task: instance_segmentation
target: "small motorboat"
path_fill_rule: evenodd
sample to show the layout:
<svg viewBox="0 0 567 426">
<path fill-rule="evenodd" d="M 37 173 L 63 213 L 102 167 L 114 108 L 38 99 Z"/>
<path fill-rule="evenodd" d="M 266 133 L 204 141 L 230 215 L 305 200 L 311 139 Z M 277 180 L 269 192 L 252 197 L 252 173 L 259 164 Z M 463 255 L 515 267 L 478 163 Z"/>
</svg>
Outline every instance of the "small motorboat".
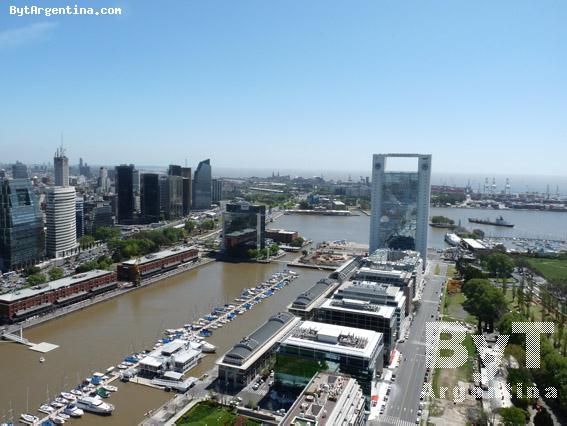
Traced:
<svg viewBox="0 0 567 426">
<path fill-rule="evenodd" d="M 103 388 L 108 391 L 111 392 L 115 392 L 119 389 L 115 386 L 111 385 L 104 385 Z"/>
<path fill-rule="evenodd" d="M 64 413 L 72 417 L 76 418 L 81 417 L 84 415 L 84 411 L 80 408 L 78 408 L 75 404 L 71 404 L 64 409 Z"/>
<path fill-rule="evenodd" d="M 41 363 L 45 362 L 45 358 L 44 357 L 40 357 L 39 360 L 40 364 Z"/>
<path fill-rule="evenodd" d="M 53 401 L 50 405 L 55 408 L 62 408 L 66 405 L 62 403 L 57 401 Z"/>
<path fill-rule="evenodd" d="M 55 410 L 54 408 L 49 405 L 45 404 L 42 404 L 38 409 L 38 411 L 43 413 L 46 414 L 50 414 L 54 412 Z"/>
<path fill-rule="evenodd" d="M 59 416 L 54 416 L 51 420 L 53 423 L 58 425 L 63 424 L 65 423 L 65 419 L 58 415 Z"/>
<path fill-rule="evenodd" d="M 60 396 L 67 400 L 73 402 L 77 400 L 76 396 L 71 393 L 67 392 L 61 392 Z"/>
<path fill-rule="evenodd" d="M 21 414 L 20 418 L 23 422 L 33 424 L 37 423 L 39 420 L 39 418 L 33 415 L 26 413 L 22 413 L 24 414 Z"/>
</svg>

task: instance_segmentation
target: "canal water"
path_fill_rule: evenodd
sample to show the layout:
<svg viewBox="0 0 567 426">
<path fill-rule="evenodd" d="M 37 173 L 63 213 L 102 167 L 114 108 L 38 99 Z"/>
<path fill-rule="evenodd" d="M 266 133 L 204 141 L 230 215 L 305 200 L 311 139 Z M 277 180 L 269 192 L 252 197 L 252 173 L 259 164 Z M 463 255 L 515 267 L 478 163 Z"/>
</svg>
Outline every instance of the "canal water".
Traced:
<svg viewBox="0 0 567 426">
<path fill-rule="evenodd" d="M 39 363 L 40 354 L 14 343 L 0 343 L 0 420 L 4 421 L 11 407 L 16 421 L 21 412 L 34 412 L 49 396 L 52 401 L 59 392 L 70 389 L 94 371 L 103 371 L 111 365 L 115 365 L 130 353 L 152 347 L 156 340 L 163 336 L 163 329 L 180 327 L 211 311 L 214 306 L 224 304 L 239 296 L 243 288 L 254 286 L 285 266 L 281 263 L 263 264 L 239 264 L 215 262 L 164 280 L 149 286 L 27 330 L 24 335 L 33 342 L 48 342 L 60 345 L 58 349 L 44 355 L 45 363 Z M 262 324 L 271 314 L 284 309 L 300 293 L 306 290 L 325 274 L 319 271 L 297 270 L 300 274 L 299 278 L 234 321 L 215 331 L 213 337 L 207 340 L 218 347 L 217 354 L 207 355 L 190 374 L 198 377 L 213 366 L 216 359 L 241 338 Z M 87 414 L 76 423 L 87 425 L 122 425 L 137 424 L 146 412 L 159 406 L 173 395 L 132 383 L 120 383 L 118 392 L 112 395 L 109 401 L 116 405 L 116 410 L 112 416 L 105 418 Z"/>
<path fill-rule="evenodd" d="M 254 286 L 285 266 L 281 263 L 257 264 L 215 262 L 161 281 L 151 286 L 140 289 L 25 331 L 25 336 L 35 343 L 44 341 L 60 345 L 58 349 L 46 354 L 44 363 L 39 362 L 40 354 L 14 343 L 0 343 L 0 421 L 4 421 L 11 407 L 15 421 L 22 412 L 32 412 L 46 401 L 48 392 L 51 400 L 61 391 L 70 389 L 82 378 L 116 364 L 129 354 L 152 346 L 166 328 L 177 328 L 209 312 L 215 306 L 227 303 L 239 296 L 243 288 Z M 284 309 L 300 293 L 308 289 L 326 273 L 305 269 L 295 269 L 301 275 L 289 285 L 221 329 L 217 330 L 209 341 L 218 347 L 217 354 L 209 355 L 190 374 L 197 377 L 213 366 L 215 361 L 236 342 L 262 324 L 271 314 Z M 431 214 L 441 214 L 468 225 L 468 217 L 495 217 L 501 213 L 508 221 L 516 224 L 516 228 L 498 228 L 476 225 L 489 235 L 524 236 L 565 235 L 567 231 L 567 214 L 547 212 L 458 209 L 432 209 Z M 368 244 L 370 217 L 362 215 L 349 217 L 285 215 L 269 226 L 299 231 L 303 236 L 316 242 L 342 239 Z M 173 396 L 165 392 L 130 383 L 119 383 L 119 391 L 109 401 L 116 405 L 116 411 L 111 417 L 103 418 L 87 414 L 76 424 L 129 425 L 138 423 L 147 411 L 155 408 Z M 437 248 L 444 247 L 444 230 L 430 228 L 429 246 Z M 296 255 L 287 255 L 283 260 L 289 260 Z"/>
</svg>

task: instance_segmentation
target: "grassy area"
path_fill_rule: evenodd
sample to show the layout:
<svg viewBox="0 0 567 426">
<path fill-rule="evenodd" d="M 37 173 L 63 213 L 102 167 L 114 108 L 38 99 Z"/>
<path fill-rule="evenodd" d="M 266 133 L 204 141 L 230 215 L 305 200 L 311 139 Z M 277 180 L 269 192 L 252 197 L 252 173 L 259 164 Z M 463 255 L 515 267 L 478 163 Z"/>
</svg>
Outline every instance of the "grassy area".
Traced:
<svg viewBox="0 0 567 426">
<path fill-rule="evenodd" d="M 258 421 L 235 414 L 232 410 L 217 403 L 210 401 L 206 401 L 198 404 L 176 422 L 176 425 L 185 426 L 209 426 L 234 425 L 238 422 L 239 425 L 253 426 L 262 424 Z"/>
<path fill-rule="evenodd" d="M 447 277 L 451 278 L 455 276 L 457 272 L 456 268 L 454 265 L 450 265 L 449 267 L 448 265 L 447 271 L 446 273 Z"/>
<path fill-rule="evenodd" d="M 519 312 L 517 300 L 517 295 L 514 301 L 512 301 L 512 288 L 508 287 L 505 294 L 506 299 L 509 303 L 510 311 L 514 311 Z M 530 312 L 534 317 L 534 321 L 541 321 L 542 317 L 542 306 L 537 303 L 532 303 L 530 307 Z M 516 291 L 519 292 L 519 286 L 517 286 Z M 535 295 L 534 298 L 535 300 Z"/>
<path fill-rule="evenodd" d="M 445 306 L 444 313 L 448 318 L 444 318 L 447 320 L 463 321 L 474 326 L 477 322 L 475 317 L 471 315 L 463 309 L 462 305 L 465 300 L 465 296 L 460 292 L 452 294 L 446 294 L 445 299 L 446 303 L 444 303 Z"/>
<path fill-rule="evenodd" d="M 536 272 L 548 280 L 554 282 L 567 282 L 567 260 L 565 259 L 536 258 L 529 257 L 523 257 Z"/>
<path fill-rule="evenodd" d="M 438 263 L 435 267 L 434 272 L 435 275 L 439 275 L 440 273 L 440 266 Z"/>
<path fill-rule="evenodd" d="M 274 368 L 276 375 L 283 374 L 300 377 L 311 377 L 316 373 L 322 370 L 325 370 L 329 367 L 316 361 L 302 358 L 284 355 L 278 353 L 276 356 L 276 362 Z"/>
</svg>

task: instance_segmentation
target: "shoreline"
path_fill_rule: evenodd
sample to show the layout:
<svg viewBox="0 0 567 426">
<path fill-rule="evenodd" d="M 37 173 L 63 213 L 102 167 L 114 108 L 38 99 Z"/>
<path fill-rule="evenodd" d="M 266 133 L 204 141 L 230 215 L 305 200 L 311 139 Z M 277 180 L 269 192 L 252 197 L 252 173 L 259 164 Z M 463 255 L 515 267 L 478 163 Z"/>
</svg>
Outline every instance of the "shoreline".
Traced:
<svg viewBox="0 0 567 426">
<path fill-rule="evenodd" d="M 129 292 L 137 290 L 157 283 L 165 279 L 182 274 L 184 272 L 190 271 L 199 267 L 207 265 L 217 260 L 210 258 L 199 258 L 198 262 L 192 263 L 189 267 L 181 268 L 176 268 L 152 279 L 151 277 L 137 286 L 122 288 L 108 292 L 92 299 L 82 301 L 32 320 L 7 326 L 4 332 L 11 333 L 16 333 L 21 329 L 28 329 L 65 316 L 72 313 L 88 308 L 92 306 L 112 299 L 123 295 Z"/>
</svg>

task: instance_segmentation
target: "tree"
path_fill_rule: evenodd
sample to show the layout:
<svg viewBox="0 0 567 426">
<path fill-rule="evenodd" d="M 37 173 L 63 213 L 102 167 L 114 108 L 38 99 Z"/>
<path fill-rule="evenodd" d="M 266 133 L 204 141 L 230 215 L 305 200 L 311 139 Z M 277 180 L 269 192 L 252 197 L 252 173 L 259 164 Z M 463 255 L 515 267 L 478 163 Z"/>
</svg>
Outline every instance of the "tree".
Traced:
<svg viewBox="0 0 567 426">
<path fill-rule="evenodd" d="M 507 278 L 511 275 L 514 270 L 514 262 L 506 254 L 502 253 L 493 253 L 486 259 L 486 263 L 489 270 L 493 275 L 502 280 L 502 287 L 504 294 L 506 291 L 506 282 Z"/>
<path fill-rule="evenodd" d="M 484 279 L 473 279 L 466 282 L 462 287 L 462 291 L 466 298 L 463 306 L 468 312 L 477 317 L 479 330 L 482 330 L 482 322 L 492 331 L 495 321 L 498 321 L 507 310 L 507 301 L 504 295 L 491 285 L 489 281 Z"/>
<path fill-rule="evenodd" d="M 106 242 L 110 240 L 119 238 L 121 233 L 120 230 L 121 229 L 109 227 L 101 227 L 97 228 L 94 235 L 96 240 L 101 240 Z"/>
<path fill-rule="evenodd" d="M 93 236 L 89 235 L 85 235 L 79 238 L 79 242 L 81 249 L 85 249 L 90 247 L 91 246 L 95 243 L 95 239 Z"/>
<path fill-rule="evenodd" d="M 431 223 L 436 224 L 444 224 L 453 225 L 455 221 L 447 217 L 439 215 L 437 215 L 431 217 Z"/>
<path fill-rule="evenodd" d="M 29 267 L 24 270 L 24 275 L 27 276 L 37 274 L 42 270 L 38 267 L 36 266 L 32 266 L 30 267 Z"/>
<path fill-rule="evenodd" d="M 41 273 L 37 273 L 31 275 L 27 277 L 27 283 L 30 285 L 36 285 L 44 283 L 47 281 L 47 277 L 43 274 Z"/>
<path fill-rule="evenodd" d="M 64 277 L 64 271 L 62 268 L 58 267 L 54 267 L 50 269 L 48 274 L 49 276 L 50 281 L 56 280 L 60 279 Z"/>
<path fill-rule="evenodd" d="M 299 203 L 299 209 L 303 210 L 307 210 L 312 208 L 310 204 L 305 200 L 301 200 Z"/>
<path fill-rule="evenodd" d="M 202 222 L 201 227 L 206 230 L 210 230 L 214 229 L 215 225 L 214 221 L 209 219 Z"/>
<path fill-rule="evenodd" d="M 302 247 L 304 243 L 304 239 L 301 237 L 297 237 L 291 241 L 290 245 L 294 247 Z"/>
<path fill-rule="evenodd" d="M 194 221 L 190 220 L 189 220 L 185 222 L 184 229 L 189 233 L 190 233 L 194 230 L 196 225 Z"/>
<path fill-rule="evenodd" d="M 509 426 L 515 426 L 519 425 L 524 426 L 528 417 L 528 415 L 526 411 L 522 409 L 515 407 L 508 408 L 503 408 L 499 411 L 502 418 L 504 425 Z"/>
</svg>

